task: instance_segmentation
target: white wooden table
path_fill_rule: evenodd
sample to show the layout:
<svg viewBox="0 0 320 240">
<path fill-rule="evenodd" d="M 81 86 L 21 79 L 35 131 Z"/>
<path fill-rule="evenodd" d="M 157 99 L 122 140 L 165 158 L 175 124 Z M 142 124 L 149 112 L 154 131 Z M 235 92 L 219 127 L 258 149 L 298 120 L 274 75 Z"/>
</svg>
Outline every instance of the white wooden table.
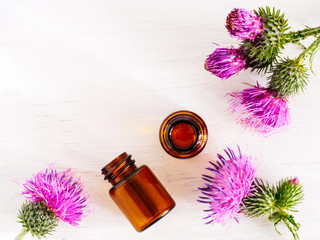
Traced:
<svg viewBox="0 0 320 240">
<path fill-rule="evenodd" d="M 305 93 L 290 100 L 292 123 L 288 130 L 268 138 L 258 137 L 235 123 L 235 116 L 228 112 L 226 93 L 245 88 L 243 82 L 254 84 L 257 80 L 265 84 L 267 77 L 246 71 L 223 82 L 203 69 L 204 59 L 217 47 L 212 43 L 218 43 L 222 46 L 237 45 L 237 40 L 229 37 L 224 25 L 226 16 L 234 7 L 255 9 L 259 6 L 275 6 L 285 12 L 292 28 L 298 30 L 306 25 L 311 27 L 320 26 L 320 2 L 314 0 L 252 1 L 192 1 L 172 0 L 168 1 L 36 0 L 1 0 L 0 5 L 0 176 L 1 187 L 0 198 L 0 240 L 13 239 L 22 227 L 17 222 L 17 212 L 24 200 L 19 194 L 21 187 L 12 180 L 19 179 L 21 183 L 32 174 L 45 168 L 53 161 L 59 169 L 73 168 L 81 176 L 91 197 L 94 212 L 83 221 L 78 229 L 61 222 L 54 234 L 47 239 L 71 240 L 80 239 L 226 239 L 292 239 L 290 233 L 282 226 L 283 237 L 276 233 L 271 222 L 243 217 L 228 230 L 218 225 L 204 225 L 205 205 L 195 202 L 199 194 L 197 188 L 203 184 L 201 176 L 209 160 L 215 161 L 217 152 L 222 153 L 223 148 L 241 146 L 243 151 L 257 158 L 258 176 L 272 182 L 287 176 L 298 176 L 304 185 L 305 199 L 295 217 L 302 225 L 299 231 L 301 239 L 319 239 L 320 213 L 319 207 L 320 151 L 320 78 L 311 74 L 309 86 Z M 123 151 L 131 152 L 138 165 L 148 164 L 172 195 L 177 204 L 171 213 L 144 232 L 137 233 L 108 196 L 109 183 L 103 180 L 100 169 Z M 171 157 L 162 149 L 158 139 L 158 130 L 163 119 L 169 114 L 178 110 L 192 110 L 205 120 L 209 130 L 208 144 L 201 154 L 189 160 L 181 160 Z M 319 77 L 320 53 L 314 61 L 314 71 Z M 298 51 L 296 46 L 290 46 L 286 53 L 293 57 Z M 24 239 L 32 239 L 30 234 Z"/>
</svg>

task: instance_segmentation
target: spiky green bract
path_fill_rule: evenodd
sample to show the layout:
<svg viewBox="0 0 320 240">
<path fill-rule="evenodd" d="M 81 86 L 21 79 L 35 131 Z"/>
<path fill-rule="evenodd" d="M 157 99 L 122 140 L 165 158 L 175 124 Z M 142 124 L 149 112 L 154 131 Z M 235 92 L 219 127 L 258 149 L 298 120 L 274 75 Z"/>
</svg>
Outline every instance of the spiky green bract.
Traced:
<svg viewBox="0 0 320 240">
<path fill-rule="evenodd" d="M 264 31 L 259 35 L 255 38 L 253 42 L 249 40 L 244 40 L 240 46 L 240 47 L 249 67 L 259 72 L 265 72 L 269 70 L 272 65 L 278 59 L 276 59 L 281 50 L 283 49 L 286 42 L 287 42 L 283 35 L 289 28 L 287 24 L 287 20 L 284 18 L 284 14 L 280 14 L 280 10 L 271 9 L 268 7 L 264 8 L 260 8 L 255 12 L 258 18 L 260 16 L 263 23 Z"/>
<path fill-rule="evenodd" d="M 297 204 L 301 203 L 303 199 L 303 191 L 302 186 L 300 182 L 293 182 L 291 178 L 286 178 L 279 181 L 276 186 L 276 193 L 275 195 L 277 208 L 281 210 L 289 211 L 294 212 L 298 212 L 295 208 Z"/>
<path fill-rule="evenodd" d="M 285 58 L 280 60 L 272 69 L 272 74 L 269 78 L 269 85 L 268 89 L 276 95 L 280 97 L 287 98 L 298 93 L 303 92 L 307 85 L 308 81 L 307 67 L 304 63 L 307 57 L 310 57 L 310 68 L 312 71 L 312 62 L 314 57 L 316 53 L 320 48 L 320 37 L 318 37 L 313 43 L 300 54 L 297 58 L 293 59 Z"/>
<path fill-rule="evenodd" d="M 58 218 L 54 214 L 52 211 L 48 210 L 47 206 L 43 202 L 39 201 L 40 202 L 28 202 L 24 203 L 19 211 L 18 215 L 19 221 L 22 225 L 25 231 L 30 231 L 33 236 L 39 239 L 45 238 L 47 235 L 52 233 L 57 225 Z M 20 239 L 22 238 L 17 238 Z"/>
<path fill-rule="evenodd" d="M 296 59 L 284 58 L 277 63 L 272 70 L 272 75 L 268 78 L 269 82 L 269 90 L 274 93 L 278 96 L 286 98 L 304 91 L 307 86 L 308 79 L 308 75 L 307 73 L 308 69 L 303 62 Z"/>
<path fill-rule="evenodd" d="M 297 204 L 301 203 L 303 199 L 303 191 L 301 183 L 296 179 L 286 178 L 281 180 L 274 186 L 270 185 L 269 183 L 265 183 L 261 180 L 257 179 L 253 182 L 255 188 L 254 195 L 243 199 L 244 206 L 242 210 L 247 215 L 251 217 L 261 217 L 266 215 L 269 220 L 273 222 L 277 232 L 279 233 L 276 227 L 282 221 L 288 228 L 292 234 L 295 239 L 299 239 L 297 232 L 299 228 L 299 224 L 295 222 L 294 218 L 291 213 L 296 212 L 295 208 Z"/>
<path fill-rule="evenodd" d="M 253 183 L 255 190 L 250 198 L 246 198 L 242 200 L 246 208 L 242 209 L 245 214 L 251 217 L 257 217 L 264 216 L 264 215 L 272 213 L 273 209 L 274 209 L 275 195 L 275 188 L 267 183 L 265 183 L 260 179 L 255 179 Z"/>
</svg>

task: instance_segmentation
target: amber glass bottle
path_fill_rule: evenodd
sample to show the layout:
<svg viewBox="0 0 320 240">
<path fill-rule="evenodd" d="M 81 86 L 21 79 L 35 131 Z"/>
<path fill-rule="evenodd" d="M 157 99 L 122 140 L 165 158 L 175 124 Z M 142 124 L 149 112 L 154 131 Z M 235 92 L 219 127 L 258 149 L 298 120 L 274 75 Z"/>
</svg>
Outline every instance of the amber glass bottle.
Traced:
<svg viewBox="0 0 320 240">
<path fill-rule="evenodd" d="M 162 122 L 159 133 L 160 142 L 165 151 L 171 155 L 177 158 L 190 158 L 195 156 L 201 152 L 204 148 L 206 144 L 208 136 L 208 131 L 205 123 L 200 116 L 192 112 L 188 111 L 179 111 L 171 114 Z"/>
<path fill-rule="evenodd" d="M 105 175 L 104 179 L 109 181 L 114 186 L 110 189 L 109 193 L 111 197 L 138 232 L 145 229 L 168 213 L 175 205 L 174 201 L 167 191 L 148 167 L 144 165 L 138 168 L 135 166 L 135 160 L 131 159 L 131 156 L 126 153 L 122 153 L 122 154 L 105 166 L 102 170 L 102 174 Z"/>
</svg>

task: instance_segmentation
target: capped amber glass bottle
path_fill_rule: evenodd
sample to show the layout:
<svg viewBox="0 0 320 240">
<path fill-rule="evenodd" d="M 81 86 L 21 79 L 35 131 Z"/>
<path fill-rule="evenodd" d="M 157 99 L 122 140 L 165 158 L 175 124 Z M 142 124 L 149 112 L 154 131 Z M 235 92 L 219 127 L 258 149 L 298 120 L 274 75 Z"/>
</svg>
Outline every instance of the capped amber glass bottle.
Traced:
<svg viewBox="0 0 320 240">
<path fill-rule="evenodd" d="M 150 169 L 144 165 L 138 168 L 135 166 L 135 160 L 131 159 L 131 156 L 126 153 L 122 153 L 102 169 L 102 174 L 105 175 L 104 179 L 109 181 L 114 186 L 108 191 L 111 197 L 128 219 L 136 230 L 139 232 L 145 229 L 164 216 L 175 206 L 175 202 Z"/>
</svg>

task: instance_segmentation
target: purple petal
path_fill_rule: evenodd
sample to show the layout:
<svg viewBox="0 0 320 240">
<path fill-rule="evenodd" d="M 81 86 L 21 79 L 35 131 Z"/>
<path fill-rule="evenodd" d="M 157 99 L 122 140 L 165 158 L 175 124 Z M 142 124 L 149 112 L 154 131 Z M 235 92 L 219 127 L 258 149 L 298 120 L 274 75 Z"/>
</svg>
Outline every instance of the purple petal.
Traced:
<svg viewBox="0 0 320 240">
<path fill-rule="evenodd" d="M 51 164 L 50 167 L 47 169 L 34 175 L 32 179 L 27 180 L 24 184 L 24 191 L 21 193 L 27 196 L 25 197 L 33 202 L 42 201 L 47 205 L 48 209 L 53 211 L 58 218 L 74 226 L 78 225 L 87 210 L 88 213 L 87 204 L 88 195 L 83 190 L 83 185 L 80 181 L 80 179 L 74 179 L 73 174 L 70 169 L 62 172 L 57 172 Z"/>
<path fill-rule="evenodd" d="M 258 85 L 252 88 L 246 89 L 240 92 L 233 92 L 228 95 L 234 97 L 230 100 L 230 104 L 229 108 L 231 112 L 235 112 L 239 114 L 237 121 L 244 126 L 250 129 L 254 130 L 260 134 L 267 136 L 271 134 L 276 132 L 285 126 L 289 125 L 290 120 L 289 113 L 289 109 L 287 106 L 287 100 L 283 98 L 275 96 L 274 94 L 267 89 L 261 87 Z"/>
<path fill-rule="evenodd" d="M 241 154 L 239 148 L 239 155 L 235 154 L 233 150 L 228 148 L 226 153 L 229 159 L 225 160 L 229 164 L 222 164 L 221 155 L 217 154 L 219 159 L 217 164 L 222 166 L 216 170 L 220 173 L 215 175 L 210 184 L 205 182 L 205 188 L 199 188 L 204 196 L 200 196 L 198 201 L 209 205 L 209 210 L 205 211 L 211 213 L 205 217 L 212 220 L 209 221 L 220 223 L 223 225 L 230 225 L 233 218 L 237 221 L 236 218 L 240 210 L 240 204 L 242 204 L 242 199 L 250 195 L 254 189 L 252 187 L 252 183 L 255 177 L 256 170 L 251 161 L 251 157 Z M 205 198 L 205 200 L 200 200 Z M 209 169 L 210 173 L 211 169 Z"/>
<path fill-rule="evenodd" d="M 205 65 L 205 69 L 220 78 L 224 80 L 239 72 L 243 69 L 246 68 L 246 62 L 244 57 L 240 49 L 235 49 L 233 47 L 229 48 L 218 48 L 211 54 L 210 54 L 206 60 Z"/>
<path fill-rule="evenodd" d="M 226 27 L 229 32 L 231 36 L 238 38 L 239 40 L 243 40 L 248 39 L 252 41 L 254 41 L 255 37 L 263 32 L 264 27 L 260 17 L 258 17 L 253 13 L 244 9 L 238 9 L 236 8 L 232 11 L 231 11 L 227 17 L 226 22 Z"/>
</svg>

